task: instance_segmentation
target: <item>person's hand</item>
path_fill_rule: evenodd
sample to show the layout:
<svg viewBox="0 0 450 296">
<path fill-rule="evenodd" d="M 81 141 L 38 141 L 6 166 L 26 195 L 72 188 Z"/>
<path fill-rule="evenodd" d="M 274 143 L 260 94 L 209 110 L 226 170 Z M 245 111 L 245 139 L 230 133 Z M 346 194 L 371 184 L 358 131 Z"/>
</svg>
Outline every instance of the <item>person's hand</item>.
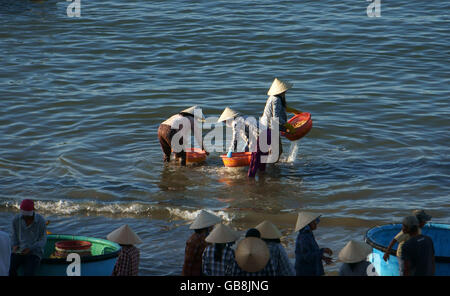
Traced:
<svg viewBox="0 0 450 296">
<path fill-rule="evenodd" d="M 324 260 L 327 265 L 329 265 L 333 263 L 332 258 L 324 256 L 323 255 L 322 260 Z"/>
<path fill-rule="evenodd" d="M 19 248 L 19 246 L 13 246 L 12 251 L 12 253 L 17 253 L 17 252 Z"/>
<path fill-rule="evenodd" d="M 21 254 L 23 255 L 27 255 L 30 251 L 30 249 L 29 248 L 25 248 L 24 251 L 23 249 Z"/>
<path fill-rule="evenodd" d="M 383 257 L 384 261 L 388 262 L 386 261 L 388 261 L 390 256 L 388 252 L 386 252 Z"/>
<path fill-rule="evenodd" d="M 324 253 L 326 253 L 330 255 L 330 257 L 333 253 L 331 249 L 327 248 L 325 248 L 324 251 Z"/>
<path fill-rule="evenodd" d="M 287 133 L 292 135 L 293 134 L 295 133 L 295 129 L 291 124 L 287 123 L 283 126 L 285 126 L 286 130 Z"/>
</svg>

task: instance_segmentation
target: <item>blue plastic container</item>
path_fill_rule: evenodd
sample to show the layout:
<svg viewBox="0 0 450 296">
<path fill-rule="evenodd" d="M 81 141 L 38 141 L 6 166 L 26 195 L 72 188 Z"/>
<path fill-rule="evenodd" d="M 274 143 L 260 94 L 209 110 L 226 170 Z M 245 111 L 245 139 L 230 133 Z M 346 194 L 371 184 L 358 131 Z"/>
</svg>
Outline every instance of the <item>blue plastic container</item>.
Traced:
<svg viewBox="0 0 450 296">
<path fill-rule="evenodd" d="M 398 244 L 396 242 L 391 251 L 389 260 L 386 263 L 383 259 L 383 256 L 392 239 L 401 231 L 402 225 L 400 224 L 390 224 L 372 228 L 366 233 L 365 240 L 367 243 L 373 247 L 373 251 L 369 256 L 369 260 L 375 267 L 379 275 L 384 276 L 399 276 L 399 264 L 396 256 L 396 252 Z M 446 224 L 428 223 L 422 229 L 422 234 L 430 237 L 433 241 L 435 252 L 435 256 L 436 268 L 435 275 L 444 276 L 450 275 L 450 224 Z"/>
<path fill-rule="evenodd" d="M 50 258 L 55 250 L 55 243 L 59 241 L 74 240 L 88 241 L 92 243 L 91 250 L 92 256 L 81 256 L 81 262 L 80 266 L 81 272 L 80 276 L 111 276 L 121 248 L 119 244 L 103 239 L 83 236 L 63 235 L 54 235 L 52 234 L 47 236 L 47 242 L 44 251 L 44 255 L 37 273 L 38 276 L 67 276 L 67 269 L 72 262 L 62 258 Z"/>
</svg>

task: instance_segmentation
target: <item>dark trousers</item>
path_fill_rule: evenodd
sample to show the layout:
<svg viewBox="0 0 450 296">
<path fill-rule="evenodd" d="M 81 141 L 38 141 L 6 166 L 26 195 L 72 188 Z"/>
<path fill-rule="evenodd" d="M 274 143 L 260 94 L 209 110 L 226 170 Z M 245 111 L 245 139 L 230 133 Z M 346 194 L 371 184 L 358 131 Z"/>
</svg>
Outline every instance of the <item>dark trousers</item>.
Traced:
<svg viewBox="0 0 450 296">
<path fill-rule="evenodd" d="M 164 162 L 170 162 L 170 159 L 172 151 L 171 142 L 173 135 L 175 135 L 178 131 L 179 130 L 172 129 L 171 126 L 165 124 L 161 124 L 158 129 L 158 138 L 164 155 L 163 158 Z M 186 151 L 182 151 L 174 154 L 177 158 L 181 157 L 181 163 L 182 165 L 186 165 Z M 180 141 L 180 145 L 183 145 L 182 141 L 184 140 L 181 137 Z"/>
<path fill-rule="evenodd" d="M 270 153 L 266 152 L 262 153 L 259 144 L 259 138 L 258 136 L 257 143 L 257 150 L 256 152 L 252 152 L 251 159 L 248 172 L 248 177 L 253 178 L 254 178 L 258 170 L 261 171 L 265 171 L 266 165 L 266 163 L 262 163 L 261 160 L 261 156 L 263 155 L 267 155 Z M 267 145 L 271 146 L 271 132 L 270 128 L 268 129 L 267 130 Z M 282 147 L 281 136 L 279 139 L 279 154 L 276 162 L 278 162 L 282 153 Z"/>
<path fill-rule="evenodd" d="M 23 275 L 26 276 L 31 276 L 35 275 L 40 265 L 40 260 L 41 260 L 38 256 L 29 254 L 30 255 L 21 255 L 12 253 L 11 256 L 10 265 L 9 276 L 18 276 L 17 272 L 20 266 L 21 267 L 22 265 Z"/>
</svg>

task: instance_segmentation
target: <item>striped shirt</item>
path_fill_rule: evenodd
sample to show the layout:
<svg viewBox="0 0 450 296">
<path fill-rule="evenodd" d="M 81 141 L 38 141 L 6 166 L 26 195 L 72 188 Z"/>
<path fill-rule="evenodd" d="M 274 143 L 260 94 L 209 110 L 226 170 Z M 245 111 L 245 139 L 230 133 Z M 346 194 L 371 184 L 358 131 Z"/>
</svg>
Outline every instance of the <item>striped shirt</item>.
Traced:
<svg viewBox="0 0 450 296">
<path fill-rule="evenodd" d="M 268 128 L 272 128 L 273 123 L 274 121 L 278 122 L 280 132 L 281 131 L 285 131 L 285 127 L 283 126 L 287 121 L 286 107 L 283 106 L 282 102 L 281 97 L 277 96 L 270 96 L 267 101 L 264 110 L 263 115 L 261 118 L 261 124 Z"/>
<path fill-rule="evenodd" d="M 113 271 L 112 276 L 137 276 L 139 269 L 139 263 L 140 253 L 139 249 L 134 246 L 126 245 L 121 245 L 121 250 Z"/>
<path fill-rule="evenodd" d="M 289 259 L 286 251 L 283 246 L 279 243 L 275 242 L 266 242 L 270 252 L 271 259 L 276 276 L 295 276 L 295 272 L 294 268 Z"/>
<path fill-rule="evenodd" d="M 202 260 L 203 274 L 209 276 L 225 276 L 225 271 L 229 266 L 233 264 L 235 258 L 234 254 L 234 250 L 229 246 L 225 246 L 222 250 L 221 261 L 216 261 L 214 256 L 216 251 L 215 244 L 207 246 L 203 253 Z"/>
</svg>

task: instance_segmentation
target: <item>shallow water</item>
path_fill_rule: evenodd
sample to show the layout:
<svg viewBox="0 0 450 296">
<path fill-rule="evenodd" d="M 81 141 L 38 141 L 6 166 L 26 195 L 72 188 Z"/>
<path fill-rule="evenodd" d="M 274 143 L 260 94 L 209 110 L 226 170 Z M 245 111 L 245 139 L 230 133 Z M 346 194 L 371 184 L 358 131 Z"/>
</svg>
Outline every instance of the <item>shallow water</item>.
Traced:
<svg viewBox="0 0 450 296">
<path fill-rule="evenodd" d="M 0 10 L 0 228 L 9 232 L 9 224 L 22 198 L 36 198 L 38 211 L 51 221 L 49 231 L 102 237 L 126 222 L 141 236 L 141 275 L 175 275 L 181 272 L 185 242 L 191 233 L 187 226 L 201 208 L 220 214 L 228 224 L 242 231 L 267 219 L 277 224 L 284 234 L 284 242 L 292 259 L 295 237 L 293 230 L 298 210 L 306 209 L 324 214 L 315 235 L 320 245 L 338 251 L 351 239 L 362 239 L 368 228 L 379 224 L 398 222 L 415 208 L 423 208 L 432 215 L 435 222 L 448 223 L 450 211 L 449 108 L 450 91 L 449 4 L 441 1 L 394 3 L 382 2 L 381 18 L 369 18 L 366 13 L 367 1 L 216 1 L 193 3 L 182 1 L 82 1 L 81 18 L 67 18 L 67 1 L 5 1 Z M 312 114 L 313 130 L 299 142 L 296 159 L 289 159 L 291 142 L 283 138 L 284 161 L 269 167 L 264 175 L 248 181 L 245 170 L 224 168 L 217 152 L 212 152 L 204 166 L 181 168 L 173 164 L 164 166 L 157 136 L 157 126 L 173 114 L 194 104 L 201 106 L 206 117 L 218 116 L 227 105 L 246 115 L 261 116 L 272 79 L 277 76 L 295 84 L 287 94 L 288 105 Z M 325 267 L 328 274 L 335 274 L 337 264 Z"/>
</svg>

